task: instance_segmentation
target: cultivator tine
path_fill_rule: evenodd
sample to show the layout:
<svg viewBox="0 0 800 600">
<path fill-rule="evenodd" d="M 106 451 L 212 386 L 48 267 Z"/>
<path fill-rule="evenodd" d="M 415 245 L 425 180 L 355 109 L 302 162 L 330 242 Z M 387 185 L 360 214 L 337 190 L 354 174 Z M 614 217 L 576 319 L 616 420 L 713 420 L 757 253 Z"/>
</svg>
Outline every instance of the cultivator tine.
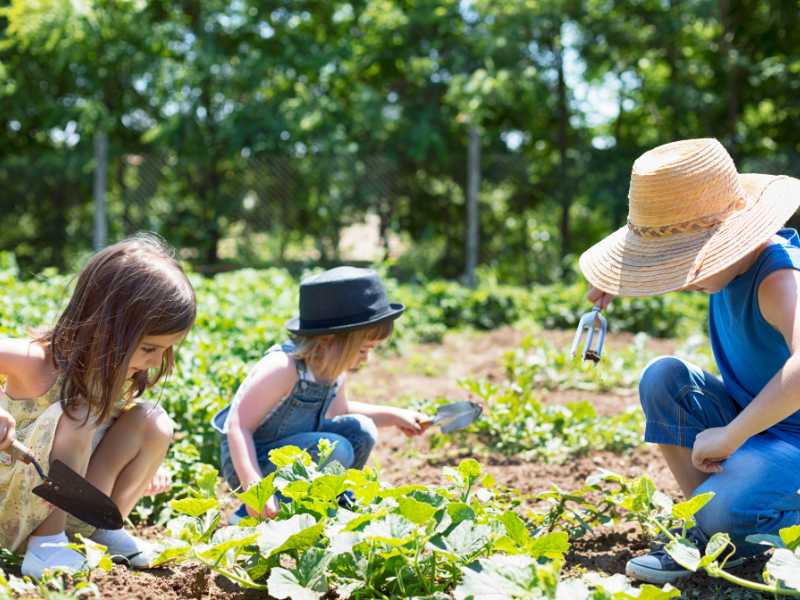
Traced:
<svg viewBox="0 0 800 600">
<path fill-rule="evenodd" d="M 587 337 L 583 346 L 582 357 L 583 360 L 590 360 L 596 363 L 600 360 L 607 330 L 607 322 L 605 318 L 601 313 L 601 308 L 599 304 L 596 304 L 591 311 L 583 315 L 579 322 L 570 352 L 571 356 L 575 355 L 580 345 L 581 339 L 585 333 Z"/>
</svg>

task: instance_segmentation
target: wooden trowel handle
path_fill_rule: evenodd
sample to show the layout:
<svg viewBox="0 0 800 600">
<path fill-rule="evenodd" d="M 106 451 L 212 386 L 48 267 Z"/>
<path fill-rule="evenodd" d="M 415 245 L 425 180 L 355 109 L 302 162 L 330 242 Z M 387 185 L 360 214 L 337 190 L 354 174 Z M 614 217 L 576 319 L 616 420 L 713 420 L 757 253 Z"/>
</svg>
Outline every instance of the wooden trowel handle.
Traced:
<svg viewBox="0 0 800 600">
<path fill-rule="evenodd" d="M 19 460 L 26 464 L 35 464 L 35 458 L 29 449 L 19 441 L 15 439 L 12 443 L 11 447 L 6 450 L 15 460 Z"/>
</svg>

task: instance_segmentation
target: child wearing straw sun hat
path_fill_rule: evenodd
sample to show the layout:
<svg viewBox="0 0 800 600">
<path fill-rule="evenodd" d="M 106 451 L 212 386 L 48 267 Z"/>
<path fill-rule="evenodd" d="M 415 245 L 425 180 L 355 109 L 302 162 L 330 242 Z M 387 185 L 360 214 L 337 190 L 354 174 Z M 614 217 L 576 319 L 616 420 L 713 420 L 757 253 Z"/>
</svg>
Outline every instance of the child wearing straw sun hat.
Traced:
<svg viewBox="0 0 800 600">
<path fill-rule="evenodd" d="M 431 419 L 418 412 L 398 407 L 357 402 L 349 398 L 344 390 L 346 373 L 367 362 L 371 350 L 390 337 L 394 322 L 405 310 L 404 305 L 389 302 L 383 283 L 374 270 L 343 266 L 326 271 L 300 283 L 299 315 L 285 324 L 291 339 L 270 349 L 253 368 L 239 388 L 231 404 L 213 418 L 213 426 L 221 435 L 221 471 L 232 490 L 245 489 L 258 482 L 276 467 L 269 460 L 269 451 L 288 445 L 304 448 L 316 457 L 318 441 L 325 439 L 335 444 L 330 460 L 349 468 L 363 468 L 377 440 L 377 427 L 395 426 L 408 436 L 420 435 L 428 428 Z M 278 509 L 277 498 L 271 498 L 262 516 L 242 504 L 229 521 L 235 523 L 248 514 L 253 517 L 274 517 Z"/>
<path fill-rule="evenodd" d="M 772 533 L 800 522 L 800 308 L 800 238 L 795 230 L 782 228 L 800 204 L 800 180 L 785 176 L 739 173 L 724 147 L 713 138 L 677 141 L 649 150 L 634 162 L 630 183 L 628 223 L 581 255 L 580 267 L 591 285 L 589 300 L 605 307 L 615 295 L 646 296 L 686 289 L 709 293 L 709 337 L 721 379 L 677 357 L 658 357 L 645 368 L 638 388 L 646 419 L 645 440 L 657 444 L 686 497 L 712 491 L 716 496 L 696 515 L 697 526 L 689 534 L 701 546 L 716 532 L 728 532 L 738 549 L 728 567 L 762 551 L 745 540 L 749 534 Z M 625 573 L 636 579 L 662 585 L 689 574 L 659 546 L 649 554 L 629 560 Z"/>
</svg>

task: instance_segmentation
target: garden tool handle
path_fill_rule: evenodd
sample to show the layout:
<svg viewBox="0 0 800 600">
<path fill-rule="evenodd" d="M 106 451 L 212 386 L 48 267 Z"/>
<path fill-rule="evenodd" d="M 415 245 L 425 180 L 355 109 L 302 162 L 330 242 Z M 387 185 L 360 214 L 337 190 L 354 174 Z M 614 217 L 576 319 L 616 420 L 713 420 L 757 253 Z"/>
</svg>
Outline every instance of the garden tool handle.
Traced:
<svg viewBox="0 0 800 600">
<path fill-rule="evenodd" d="M 46 481 L 47 477 L 40 464 L 38 463 L 30 449 L 21 442 L 15 439 L 14 439 L 11 446 L 6 451 L 13 459 L 22 461 L 24 464 L 33 465 L 40 477 Z"/>
<path fill-rule="evenodd" d="M 15 439 L 14 439 L 11 446 L 5 451 L 15 460 L 19 460 L 26 464 L 35 464 L 36 462 L 35 458 L 30 450 L 21 442 Z"/>
<path fill-rule="evenodd" d="M 437 418 L 433 416 L 425 415 L 425 419 L 416 419 L 417 424 L 421 427 L 423 431 L 427 430 L 430 427 L 436 424 Z"/>
</svg>

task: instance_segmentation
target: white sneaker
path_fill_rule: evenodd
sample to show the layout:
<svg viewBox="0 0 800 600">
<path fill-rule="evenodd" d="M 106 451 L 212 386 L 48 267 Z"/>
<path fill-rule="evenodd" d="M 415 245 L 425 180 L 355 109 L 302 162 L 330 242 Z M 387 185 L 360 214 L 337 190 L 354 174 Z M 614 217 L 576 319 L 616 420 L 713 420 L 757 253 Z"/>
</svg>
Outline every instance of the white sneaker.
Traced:
<svg viewBox="0 0 800 600">
<path fill-rule="evenodd" d="M 114 559 L 120 559 L 131 567 L 138 569 L 148 569 L 159 554 L 154 545 L 130 534 L 124 529 L 118 530 L 96 530 L 90 539 L 105 546 L 109 555 Z"/>
<path fill-rule="evenodd" d="M 55 547 L 48 548 L 49 552 L 45 557 L 41 557 L 31 550 L 26 551 L 21 568 L 21 572 L 23 576 L 28 576 L 36 580 L 40 579 L 46 570 L 53 570 L 58 569 L 70 573 L 74 573 L 83 570 L 86 566 L 85 558 L 79 553 L 68 548 L 60 548 Z"/>
</svg>

